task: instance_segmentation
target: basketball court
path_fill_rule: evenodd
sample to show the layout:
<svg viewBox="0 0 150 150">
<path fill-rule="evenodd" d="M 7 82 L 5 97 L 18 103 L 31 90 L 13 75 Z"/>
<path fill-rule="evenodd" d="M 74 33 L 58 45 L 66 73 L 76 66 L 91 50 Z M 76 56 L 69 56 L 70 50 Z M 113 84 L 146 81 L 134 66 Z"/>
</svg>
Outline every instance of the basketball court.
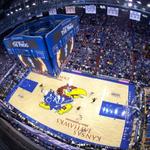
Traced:
<svg viewBox="0 0 150 150">
<path fill-rule="evenodd" d="M 88 142 L 96 144 L 105 145 L 113 147 L 123 147 L 125 143 L 123 137 L 126 120 L 126 110 L 128 106 L 129 97 L 131 97 L 132 91 L 130 91 L 130 84 L 126 82 L 113 81 L 80 75 L 78 73 L 62 72 L 58 78 L 52 78 L 32 72 L 30 72 L 25 79 L 22 80 L 19 84 L 13 91 L 9 97 L 7 98 L 10 104 L 11 104 L 22 113 L 31 120 L 36 121 L 40 123 L 42 127 L 47 127 L 53 133 L 57 134 L 62 137 L 76 140 L 79 142 Z M 72 107 L 69 111 L 62 114 L 58 114 L 58 110 L 54 109 L 45 109 L 39 106 L 40 103 L 44 101 L 44 95 L 42 91 L 48 91 L 51 89 L 56 92 L 60 89 L 65 87 L 66 85 L 74 87 L 76 92 L 72 102 L 68 102 Z"/>
</svg>

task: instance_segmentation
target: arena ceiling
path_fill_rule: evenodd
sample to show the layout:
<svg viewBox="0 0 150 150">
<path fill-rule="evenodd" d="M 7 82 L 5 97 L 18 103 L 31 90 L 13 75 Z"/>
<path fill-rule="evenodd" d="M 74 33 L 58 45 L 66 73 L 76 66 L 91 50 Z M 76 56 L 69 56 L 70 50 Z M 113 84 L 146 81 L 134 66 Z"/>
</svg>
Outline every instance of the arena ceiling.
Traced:
<svg viewBox="0 0 150 150">
<path fill-rule="evenodd" d="M 73 3 L 71 4 L 87 3 L 87 4 L 90 3 L 97 4 L 95 3 L 109 4 L 120 5 L 122 8 L 122 6 L 140 9 L 144 11 L 146 11 L 150 12 L 150 0 L 0 0 L 0 12 L 4 12 L 9 9 L 16 8 L 19 6 L 20 7 L 26 7 L 26 5 L 31 5 L 43 3 L 52 3 L 50 2 L 61 3 L 59 2 L 64 3 L 62 2 L 66 3 L 68 2 L 69 4 Z"/>
<path fill-rule="evenodd" d="M 37 7 L 40 11 L 42 6 L 45 10 L 45 6 L 54 6 L 58 8 L 63 7 L 67 5 L 78 5 L 76 6 L 83 5 L 94 4 L 104 5 L 108 5 L 116 7 L 120 7 L 128 9 L 133 9 L 147 14 L 150 15 L 150 0 L 0 0 L 0 20 L 4 19 L 7 16 L 12 16 L 20 12 L 20 14 L 23 10 L 27 10 L 27 9 L 32 11 L 33 6 L 34 8 Z"/>
</svg>

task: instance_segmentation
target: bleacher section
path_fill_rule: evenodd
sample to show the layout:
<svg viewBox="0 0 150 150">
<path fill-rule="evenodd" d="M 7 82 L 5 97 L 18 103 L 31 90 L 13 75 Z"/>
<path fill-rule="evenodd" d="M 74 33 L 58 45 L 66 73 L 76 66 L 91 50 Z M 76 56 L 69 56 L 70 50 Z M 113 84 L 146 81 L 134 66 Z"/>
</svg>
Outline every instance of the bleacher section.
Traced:
<svg viewBox="0 0 150 150">
<path fill-rule="evenodd" d="M 145 146 L 145 148 L 150 148 L 150 89 L 148 88 L 146 88 L 145 91 L 145 120 L 144 124 L 145 122 L 144 128 L 143 139 Z"/>
<path fill-rule="evenodd" d="M 109 119 L 117 118 L 120 121 L 125 120 L 125 124 L 123 133 L 121 147 L 129 144 L 129 148 L 132 150 L 139 150 L 142 146 L 142 150 L 146 150 L 150 149 L 150 88 L 143 89 L 149 86 L 150 81 L 149 79 L 150 69 L 149 71 L 150 66 L 149 59 L 143 55 L 145 46 L 150 42 L 149 26 L 135 22 L 127 21 L 127 18 L 122 16 L 116 17 L 110 17 L 103 13 L 91 15 L 82 13 L 80 15 L 80 22 L 81 24 L 79 32 L 75 41 L 75 46 L 66 64 L 64 62 L 64 69 L 89 76 L 94 78 L 107 79 L 111 81 L 115 80 L 126 83 L 133 82 L 132 86 L 129 86 L 128 107 L 123 107 L 122 105 L 116 104 L 115 106 L 110 103 L 105 103 L 103 108 L 98 113 L 103 116 L 109 117 Z M 90 150 L 109 149 L 108 146 L 87 144 L 83 144 L 79 142 L 75 142 L 71 137 L 69 140 L 62 138 L 65 135 L 51 133 L 48 127 L 41 126 L 41 124 L 34 120 L 32 121 L 23 115 L 14 107 L 6 101 L 12 96 L 10 94 L 20 82 L 20 87 L 27 92 L 32 93 L 38 84 L 38 82 L 32 82 L 32 80 L 23 80 L 31 70 L 23 66 L 14 59 L 13 62 L 8 56 L 2 55 L 0 59 L 0 117 L 9 122 L 11 126 L 36 144 L 46 149 L 68 150 L 85 149 Z M 65 101 L 72 101 L 72 98 L 64 97 L 60 97 L 59 92 L 55 93 L 51 90 L 44 96 L 46 105 L 50 105 L 49 109 L 57 110 L 64 106 L 55 107 L 55 102 L 65 104 Z M 51 25 L 49 29 L 46 25 L 44 28 L 38 28 L 25 31 L 25 35 L 42 35 L 54 27 L 51 23 L 47 25 Z M 29 20 L 28 19 L 24 12 L 21 19 L 17 18 L 11 20 L 12 27 L 13 27 L 21 22 Z M 0 31 L 3 30 L 3 25 L 10 26 L 9 17 L 4 22 L 0 23 Z M 109 113 L 107 107 L 113 108 L 113 118 L 112 115 L 110 110 Z M 117 115 L 115 113 L 115 108 L 121 109 Z M 136 89 L 136 93 L 131 95 L 130 91 L 134 91 Z M 123 115 L 126 111 L 127 116 Z M 13 64 L 15 60 L 17 64 Z M 117 97 L 116 93 L 112 93 Z"/>
</svg>

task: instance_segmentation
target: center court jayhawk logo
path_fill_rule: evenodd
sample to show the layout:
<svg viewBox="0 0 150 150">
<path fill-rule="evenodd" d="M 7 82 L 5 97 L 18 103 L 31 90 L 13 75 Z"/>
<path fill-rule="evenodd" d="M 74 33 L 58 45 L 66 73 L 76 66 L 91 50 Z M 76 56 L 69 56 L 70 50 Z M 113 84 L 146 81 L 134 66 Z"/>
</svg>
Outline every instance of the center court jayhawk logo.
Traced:
<svg viewBox="0 0 150 150">
<path fill-rule="evenodd" d="M 57 89 L 57 93 L 62 96 L 70 97 L 74 99 L 77 98 L 82 98 L 83 96 L 87 96 L 87 93 L 85 89 L 84 91 L 84 89 L 73 86 L 72 86 L 67 85 L 63 86 Z"/>
<path fill-rule="evenodd" d="M 72 102 L 76 99 L 80 98 L 84 98 L 82 97 L 87 96 L 87 94 L 86 90 L 73 86 L 69 86 L 68 84 L 64 86 L 63 86 L 59 88 L 58 88 L 56 92 L 51 90 L 44 95 L 44 102 L 42 102 L 38 105 L 41 107 L 45 109 L 54 110 L 52 109 L 56 110 L 57 113 L 61 115 L 65 113 L 70 111 L 72 108 L 73 107 L 71 103 Z"/>
</svg>

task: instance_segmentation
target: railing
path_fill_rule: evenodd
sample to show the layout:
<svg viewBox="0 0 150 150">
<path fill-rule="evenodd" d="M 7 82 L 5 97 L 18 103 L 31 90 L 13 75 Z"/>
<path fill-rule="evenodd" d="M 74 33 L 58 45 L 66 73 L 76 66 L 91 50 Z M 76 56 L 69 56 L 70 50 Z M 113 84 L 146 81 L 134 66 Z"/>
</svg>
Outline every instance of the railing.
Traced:
<svg viewBox="0 0 150 150">
<path fill-rule="evenodd" d="M 0 84 L 3 82 L 6 77 L 7 79 L 7 77 L 16 66 L 16 62 L 4 76 L 0 81 Z"/>
<path fill-rule="evenodd" d="M 29 137 L 29 139 L 42 146 L 46 147 L 46 149 L 53 149 L 51 148 L 57 149 L 74 150 L 82 150 L 81 148 L 75 147 L 74 147 L 63 142 L 59 141 L 56 139 L 44 133 L 39 130 L 36 129 L 36 125 L 30 123 L 28 120 L 28 122 L 29 126 L 22 122 L 20 121 L 25 119 L 20 115 L 22 114 L 17 114 L 20 112 L 14 112 L 12 111 L 16 109 L 15 108 L 9 104 L 4 102 L 0 100 L 0 117 L 4 118 L 6 121 L 10 122 L 11 125 L 18 130 L 19 128 L 20 133 L 24 134 L 27 137 Z M 14 118 L 18 117 L 19 121 Z M 30 126 L 34 125 L 34 128 Z"/>
</svg>

